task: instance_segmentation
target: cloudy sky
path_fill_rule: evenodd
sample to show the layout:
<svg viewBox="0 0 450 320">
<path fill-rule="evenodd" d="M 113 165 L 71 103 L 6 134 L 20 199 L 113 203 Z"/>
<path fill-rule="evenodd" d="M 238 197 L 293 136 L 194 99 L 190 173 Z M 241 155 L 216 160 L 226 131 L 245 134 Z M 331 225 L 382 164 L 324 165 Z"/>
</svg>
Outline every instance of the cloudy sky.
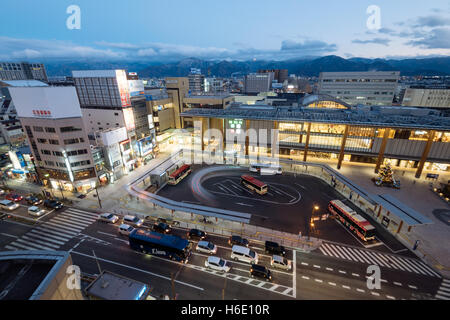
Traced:
<svg viewBox="0 0 450 320">
<path fill-rule="evenodd" d="M 419 1 L 415 0 L 318 0 L 312 1 L 294 0 L 66 0 L 16 0 L 2 2 L 2 18 L 0 22 L 0 60 L 38 60 L 51 58 L 156 61 L 174 61 L 187 57 L 196 57 L 206 59 L 270 59 L 281 60 L 306 56 L 318 56 L 332 54 L 347 57 L 385 58 L 450 55 L 450 0 Z M 66 12 L 69 5 L 77 5 L 81 10 L 80 29 L 68 29 L 66 23 L 70 15 Z M 380 28 L 375 30 L 366 26 L 372 15 L 367 13 L 367 7 L 376 5 L 380 10 Z"/>
</svg>

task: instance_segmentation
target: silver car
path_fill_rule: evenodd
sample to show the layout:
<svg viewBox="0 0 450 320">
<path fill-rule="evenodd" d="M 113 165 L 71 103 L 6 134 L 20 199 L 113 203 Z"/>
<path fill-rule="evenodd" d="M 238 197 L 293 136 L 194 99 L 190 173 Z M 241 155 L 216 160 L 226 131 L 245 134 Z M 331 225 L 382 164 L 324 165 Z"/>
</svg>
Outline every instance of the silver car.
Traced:
<svg viewBox="0 0 450 320">
<path fill-rule="evenodd" d="M 32 206 L 28 208 L 28 212 L 30 215 L 38 217 L 44 215 L 46 212 L 47 211 L 36 206 Z"/>
<path fill-rule="evenodd" d="M 100 215 L 99 216 L 99 220 L 104 222 L 111 223 L 115 224 L 119 219 L 119 217 L 110 213 L 104 213 Z"/>
<path fill-rule="evenodd" d="M 196 249 L 197 251 L 206 253 L 211 254 L 216 254 L 217 252 L 217 246 L 212 243 L 213 242 L 205 241 L 199 241 L 196 247 Z"/>
<path fill-rule="evenodd" d="M 231 267 L 229 264 L 229 262 L 216 256 L 209 256 L 205 262 L 205 266 L 214 270 L 226 272 L 229 272 L 231 268 Z"/>
<path fill-rule="evenodd" d="M 272 267 L 285 270 L 291 270 L 292 266 L 291 261 L 281 256 L 275 255 L 273 255 L 273 256 L 270 263 Z"/>
<path fill-rule="evenodd" d="M 126 224 L 121 224 L 119 227 L 119 233 L 124 235 L 128 235 L 135 229 L 131 226 Z"/>
</svg>

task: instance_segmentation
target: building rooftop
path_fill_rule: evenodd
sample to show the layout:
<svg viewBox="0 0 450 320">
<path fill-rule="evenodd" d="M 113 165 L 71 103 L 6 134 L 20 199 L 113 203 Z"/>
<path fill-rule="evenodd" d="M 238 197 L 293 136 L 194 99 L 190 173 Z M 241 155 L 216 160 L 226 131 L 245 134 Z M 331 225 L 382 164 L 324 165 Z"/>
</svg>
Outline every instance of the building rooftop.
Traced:
<svg viewBox="0 0 450 320">
<path fill-rule="evenodd" d="M 403 128 L 431 129 L 450 131 L 450 117 L 446 117 L 438 111 L 425 108 L 404 107 L 396 106 L 353 106 L 347 109 L 312 108 L 304 107 L 257 105 L 251 105 L 231 104 L 230 108 L 224 109 L 193 108 L 180 113 L 184 117 L 198 117 L 232 119 L 266 120 L 296 122 L 313 122 L 322 123 L 345 124 L 372 127 L 380 127 Z"/>
<path fill-rule="evenodd" d="M 116 77 L 116 70 L 82 70 L 80 71 L 72 71 L 72 75 L 74 78 L 93 77 Z"/>
<path fill-rule="evenodd" d="M 97 299 L 110 300 L 141 300 L 145 299 L 149 292 L 149 286 L 143 283 L 118 275 L 105 270 L 86 288 L 86 293 L 87 295 Z"/>
<path fill-rule="evenodd" d="M 45 291 L 60 268 L 69 257 L 69 253 L 57 251 L 6 251 L 0 253 L 0 300 L 33 300 L 38 299 Z"/>
<path fill-rule="evenodd" d="M 38 87 L 47 86 L 49 85 L 41 81 L 35 80 L 0 80 L 0 86 L 13 87 Z"/>
</svg>

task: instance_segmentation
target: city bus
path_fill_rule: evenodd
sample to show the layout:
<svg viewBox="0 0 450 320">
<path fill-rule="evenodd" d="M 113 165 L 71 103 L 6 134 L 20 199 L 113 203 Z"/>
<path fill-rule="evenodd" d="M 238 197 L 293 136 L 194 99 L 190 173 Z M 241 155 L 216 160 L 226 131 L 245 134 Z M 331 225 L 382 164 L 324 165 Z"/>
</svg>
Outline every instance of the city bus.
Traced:
<svg viewBox="0 0 450 320">
<path fill-rule="evenodd" d="M 184 164 L 179 168 L 169 175 L 169 178 L 168 183 L 172 185 L 176 185 L 177 184 L 189 174 L 191 173 L 191 166 L 186 164 Z"/>
<path fill-rule="evenodd" d="M 248 189 L 253 190 L 259 194 L 264 194 L 268 192 L 268 185 L 248 175 L 242 175 L 241 178 L 241 184 L 248 188 Z"/>
<path fill-rule="evenodd" d="M 344 204 L 339 200 L 333 200 L 329 202 L 328 211 L 335 216 L 338 217 L 342 224 L 364 241 L 375 240 L 375 228 L 364 218 L 356 213 L 355 211 Z"/>
<path fill-rule="evenodd" d="M 249 168 L 250 172 L 256 172 L 261 174 L 262 175 L 266 174 L 267 175 L 272 174 L 270 175 L 278 174 L 282 174 L 282 171 L 281 166 L 272 164 L 251 164 Z"/>
<path fill-rule="evenodd" d="M 191 246 L 189 241 L 178 236 L 163 234 L 143 229 L 134 229 L 129 235 L 129 244 L 132 249 L 143 253 L 162 257 L 183 263 L 187 263 L 191 253 Z"/>
</svg>

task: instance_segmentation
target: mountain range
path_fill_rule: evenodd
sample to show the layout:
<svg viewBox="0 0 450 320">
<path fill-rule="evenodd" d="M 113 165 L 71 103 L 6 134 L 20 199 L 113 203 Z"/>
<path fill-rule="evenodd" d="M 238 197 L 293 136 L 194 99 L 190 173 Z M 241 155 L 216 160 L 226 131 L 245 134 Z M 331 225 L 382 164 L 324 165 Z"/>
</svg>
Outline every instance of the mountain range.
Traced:
<svg viewBox="0 0 450 320">
<path fill-rule="evenodd" d="M 189 58 L 173 63 L 148 64 L 144 62 L 116 62 L 94 61 L 59 62 L 51 61 L 45 62 L 47 70 L 49 76 L 71 75 L 71 70 L 102 69 L 122 68 L 132 72 L 137 72 L 140 77 L 188 76 L 191 68 L 199 68 L 205 76 L 229 77 L 234 73 L 246 74 L 261 69 L 288 69 L 288 73 L 303 76 L 318 76 L 320 72 L 326 71 L 331 72 L 358 71 L 400 71 L 403 76 L 428 75 L 450 75 L 450 57 L 419 58 L 401 59 L 397 60 L 391 59 L 344 58 L 333 55 L 321 57 L 312 57 L 282 61 L 214 61 Z"/>
</svg>

